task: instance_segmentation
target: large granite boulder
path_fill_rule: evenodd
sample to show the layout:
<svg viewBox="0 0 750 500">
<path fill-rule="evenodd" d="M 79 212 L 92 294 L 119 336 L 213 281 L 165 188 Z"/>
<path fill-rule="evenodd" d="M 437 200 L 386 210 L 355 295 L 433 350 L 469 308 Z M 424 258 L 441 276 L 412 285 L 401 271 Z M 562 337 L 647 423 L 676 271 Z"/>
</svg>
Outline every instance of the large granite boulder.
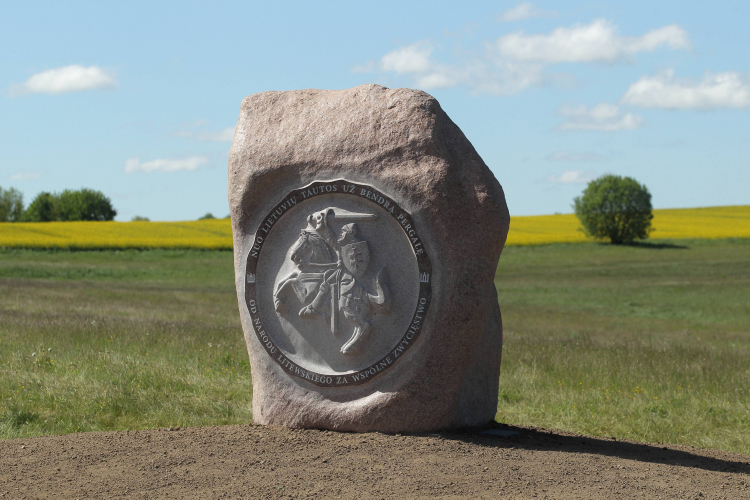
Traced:
<svg viewBox="0 0 750 500">
<path fill-rule="evenodd" d="M 502 344 L 501 316 L 493 280 L 510 222 L 502 187 L 458 127 L 452 122 L 434 98 L 422 91 L 366 85 L 342 91 L 307 90 L 259 93 L 243 100 L 229 160 L 229 199 L 233 231 L 237 294 L 253 376 L 253 416 L 256 423 L 353 431 L 422 431 L 483 424 L 495 418 Z"/>
</svg>

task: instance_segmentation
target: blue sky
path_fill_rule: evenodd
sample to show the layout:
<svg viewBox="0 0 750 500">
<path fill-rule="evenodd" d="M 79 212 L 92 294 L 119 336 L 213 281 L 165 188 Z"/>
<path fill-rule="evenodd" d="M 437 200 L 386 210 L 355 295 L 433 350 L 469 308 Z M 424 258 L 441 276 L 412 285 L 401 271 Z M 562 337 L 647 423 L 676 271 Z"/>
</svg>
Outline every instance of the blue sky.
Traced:
<svg viewBox="0 0 750 500">
<path fill-rule="evenodd" d="M 575 2 L 295 2 L 26 2 L 6 4 L 0 14 L 0 187 L 21 189 L 28 204 L 38 192 L 88 187 L 102 191 L 111 198 L 121 221 L 140 215 L 156 220 L 192 220 L 206 213 L 226 216 L 226 162 L 241 99 L 256 92 L 307 88 L 340 89 L 367 83 L 423 89 L 433 95 L 467 136 L 504 187 L 511 215 L 527 215 L 571 212 L 571 203 L 590 179 L 605 173 L 632 176 L 649 187 L 655 208 L 750 204 L 750 39 L 750 3 L 681 1 Z"/>
</svg>

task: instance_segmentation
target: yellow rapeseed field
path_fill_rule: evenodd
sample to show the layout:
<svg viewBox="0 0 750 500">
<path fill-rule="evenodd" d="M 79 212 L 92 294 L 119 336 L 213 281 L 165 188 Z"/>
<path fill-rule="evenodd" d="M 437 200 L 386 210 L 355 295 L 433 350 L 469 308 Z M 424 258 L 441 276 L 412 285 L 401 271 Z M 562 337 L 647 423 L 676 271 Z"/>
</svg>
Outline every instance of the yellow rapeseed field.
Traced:
<svg viewBox="0 0 750 500">
<path fill-rule="evenodd" d="M 209 220 L 174 222 L 57 222 L 35 223 L 0 223 L 0 247 L 12 248 L 65 249 L 134 249 L 157 248 L 180 249 L 190 248 L 201 249 L 232 249 L 231 225 L 229 219 L 209 219 Z"/>
<path fill-rule="evenodd" d="M 657 239 L 708 239 L 731 238 L 750 238 L 750 206 L 729 206 L 725 207 L 717 207 L 682 209 L 659 209 L 653 211 L 654 216 L 650 238 Z M 592 241 L 582 232 L 580 223 L 574 214 L 565 214 L 561 215 L 535 216 L 520 216 L 512 217 L 507 245 L 532 245 L 554 243 L 570 243 Z"/>
<path fill-rule="evenodd" d="M 228 219 L 209 220 L 174 222 L 61 222 L 39 223 L 0 223 L 0 248 L 75 249 L 128 249 L 163 248 L 232 249 L 231 225 Z M 668 209 L 654 210 L 652 239 L 750 238 L 750 206 L 730 206 L 687 209 Z M 507 245 L 533 245 L 555 243 L 570 243 L 590 241 L 580 229 L 580 223 L 573 214 L 541 216 L 512 216 Z"/>
</svg>

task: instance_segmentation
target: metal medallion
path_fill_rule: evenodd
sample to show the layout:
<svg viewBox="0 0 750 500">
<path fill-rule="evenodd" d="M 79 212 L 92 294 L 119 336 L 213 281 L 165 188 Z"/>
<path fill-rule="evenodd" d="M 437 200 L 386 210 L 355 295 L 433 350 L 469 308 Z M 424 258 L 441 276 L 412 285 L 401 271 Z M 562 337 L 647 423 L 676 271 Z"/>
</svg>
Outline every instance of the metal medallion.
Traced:
<svg viewBox="0 0 750 500">
<path fill-rule="evenodd" d="M 431 264 L 411 216 L 391 199 L 372 187 L 343 180 L 315 182 L 289 193 L 262 219 L 247 258 L 245 292 L 246 304 L 258 339 L 270 356 L 289 374 L 321 387 L 338 387 L 364 384 L 393 365 L 416 340 L 421 331 L 431 298 Z"/>
</svg>

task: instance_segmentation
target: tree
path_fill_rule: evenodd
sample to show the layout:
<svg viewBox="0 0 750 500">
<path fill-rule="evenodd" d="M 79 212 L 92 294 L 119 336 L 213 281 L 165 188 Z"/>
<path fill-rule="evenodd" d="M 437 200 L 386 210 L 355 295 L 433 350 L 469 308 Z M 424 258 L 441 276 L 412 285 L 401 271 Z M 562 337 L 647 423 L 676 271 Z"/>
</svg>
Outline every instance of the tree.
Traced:
<svg viewBox="0 0 750 500">
<path fill-rule="evenodd" d="M 58 208 L 59 200 L 56 195 L 46 192 L 41 192 L 33 200 L 26 211 L 24 220 L 30 222 L 45 222 L 58 220 Z"/>
<path fill-rule="evenodd" d="M 202 220 L 215 219 L 215 218 L 210 212 L 206 214 L 198 219 L 198 220 Z"/>
<path fill-rule="evenodd" d="M 22 218 L 24 214 L 23 203 L 23 196 L 21 192 L 12 187 L 6 190 L 0 187 L 0 222 L 19 222 Z"/>
<path fill-rule="evenodd" d="M 636 239 L 647 239 L 651 230 L 652 210 L 651 195 L 645 186 L 640 184 L 632 178 L 613 175 L 605 175 L 590 182 L 581 196 L 574 199 L 574 206 L 575 212 L 587 234 L 596 238 L 609 238 L 613 244 L 629 243 Z"/>
<path fill-rule="evenodd" d="M 77 191 L 66 190 L 59 194 L 58 214 L 59 220 L 66 221 L 111 221 L 118 212 L 112 207 L 110 199 L 102 193 L 97 191 L 84 188 Z"/>
</svg>

